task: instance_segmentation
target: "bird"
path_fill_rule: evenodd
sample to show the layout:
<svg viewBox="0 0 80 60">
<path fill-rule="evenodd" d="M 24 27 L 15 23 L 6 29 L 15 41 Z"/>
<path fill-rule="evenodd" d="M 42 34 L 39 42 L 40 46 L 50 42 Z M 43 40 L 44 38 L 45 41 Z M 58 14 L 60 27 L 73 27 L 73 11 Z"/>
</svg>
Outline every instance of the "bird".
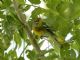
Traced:
<svg viewBox="0 0 80 60">
<path fill-rule="evenodd" d="M 47 34 L 51 36 L 53 40 L 54 39 L 57 43 L 61 44 L 64 44 L 64 39 L 60 36 L 61 37 L 57 36 L 59 34 L 57 34 L 52 30 L 50 28 L 42 19 L 43 18 L 36 18 L 38 19 L 34 20 L 32 29 L 34 34 L 39 37 L 42 37 L 46 35 Z"/>
</svg>

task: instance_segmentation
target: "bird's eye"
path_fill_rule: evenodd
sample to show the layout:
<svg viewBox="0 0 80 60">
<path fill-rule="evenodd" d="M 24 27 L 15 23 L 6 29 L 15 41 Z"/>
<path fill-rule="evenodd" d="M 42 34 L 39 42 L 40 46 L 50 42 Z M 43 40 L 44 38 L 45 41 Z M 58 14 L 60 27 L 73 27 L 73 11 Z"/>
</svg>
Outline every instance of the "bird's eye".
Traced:
<svg viewBox="0 0 80 60">
<path fill-rule="evenodd" d="M 39 23 L 41 19 L 42 18 L 36 18 L 38 19 L 33 22 L 38 23 Z"/>
<path fill-rule="evenodd" d="M 35 21 L 35 23 L 38 23 L 40 21 Z"/>
<path fill-rule="evenodd" d="M 41 19 L 37 19 L 36 21 L 35 19 L 35 22 L 39 22 L 40 20 Z"/>
<path fill-rule="evenodd" d="M 39 20 L 34 21 L 37 22 L 39 22 Z"/>
</svg>

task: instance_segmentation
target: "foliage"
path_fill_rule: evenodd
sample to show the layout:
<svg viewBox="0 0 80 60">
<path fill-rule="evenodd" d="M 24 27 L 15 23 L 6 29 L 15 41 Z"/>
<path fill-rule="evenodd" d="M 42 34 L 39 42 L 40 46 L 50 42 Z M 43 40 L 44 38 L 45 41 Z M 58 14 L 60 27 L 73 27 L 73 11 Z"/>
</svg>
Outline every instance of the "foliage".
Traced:
<svg viewBox="0 0 80 60">
<path fill-rule="evenodd" d="M 29 2 L 25 0 L 0 0 L 0 60 L 24 60 L 24 53 L 25 53 L 27 57 L 31 60 L 80 60 L 80 0 L 29 0 L 30 4 L 26 2 Z M 64 38 L 64 40 L 69 33 L 73 36 L 68 40 L 65 40 L 65 43 L 63 45 L 59 46 L 56 44 L 55 44 L 51 46 L 54 47 L 49 49 L 49 47 L 43 50 L 37 51 L 37 52 L 35 51 L 40 49 L 44 42 L 45 41 L 41 41 L 41 38 L 35 37 L 34 36 L 31 31 L 32 29 L 32 25 L 34 20 L 37 19 L 38 16 L 42 17 L 43 21 L 50 27 L 53 32 L 56 32 L 60 38 Z M 19 58 L 18 57 L 16 51 L 17 47 L 20 47 L 21 45 L 22 40 L 25 40 L 23 41 L 27 44 L 26 48 L 24 45 L 24 48 Z M 12 50 L 10 50 L 8 54 L 6 52 L 4 55 L 4 51 L 8 49 L 10 45 L 10 43 L 13 39 L 16 43 L 16 45 L 14 49 Z M 40 2 L 41 3 L 44 2 L 43 4 L 47 6 L 45 7 L 44 8 L 40 6 Z M 29 46 L 32 45 L 33 47 L 33 49 L 31 50 L 28 49 L 28 45 Z M 33 6 L 34 8 L 32 12 L 31 11 L 30 13 L 29 11 Z M 25 13 L 28 11 L 29 13 L 29 15 L 30 15 L 31 12 L 31 14 L 31 16 L 30 16 L 29 16 Z M 37 43 L 40 46 L 36 46 Z M 31 40 L 35 40 L 36 41 L 31 41 Z M 45 38 L 44 36 L 42 40 Z M 48 54 L 48 56 L 45 55 Z M 45 37 L 48 38 L 50 37 Z M 53 41 L 49 42 L 50 43 Z M 77 51 L 78 53 L 75 52 Z M 14 3 L 15 1 L 16 3 Z M 14 5 L 16 4 L 16 6 Z M 42 42 L 39 42 L 40 41 Z"/>
</svg>

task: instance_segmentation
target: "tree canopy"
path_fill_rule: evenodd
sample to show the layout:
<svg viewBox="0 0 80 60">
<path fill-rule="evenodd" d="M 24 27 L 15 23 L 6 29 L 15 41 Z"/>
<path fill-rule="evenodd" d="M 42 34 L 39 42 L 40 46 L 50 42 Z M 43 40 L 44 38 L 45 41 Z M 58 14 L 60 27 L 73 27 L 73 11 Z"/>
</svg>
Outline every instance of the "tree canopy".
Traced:
<svg viewBox="0 0 80 60">
<path fill-rule="evenodd" d="M 26 60 L 24 56 L 26 55 L 27 58 L 31 60 L 80 60 L 80 0 L 28 0 L 0 0 L 0 60 Z M 42 18 L 43 22 L 44 22 L 49 26 L 53 33 L 54 32 L 60 38 L 58 39 L 63 39 L 66 41 L 61 45 L 60 45 L 54 42 L 52 45 L 52 40 L 50 37 L 44 36 L 42 38 L 40 37 L 36 37 L 36 36 L 32 31 L 33 24 L 34 22 L 38 17 Z M 7 53 L 4 52 L 9 48 L 10 44 L 11 46 L 11 41 L 14 41 L 15 43 L 15 47 Z M 24 41 L 23 44 L 23 49 L 19 57 L 17 55 L 17 51 L 16 53 L 17 48 L 20 48 L 22 44 L 22 41 Z M 42 50 L 41 47 L 44 43 L 46 41 L 48 41 L 48 43 L 47 42 L 48 47 L 46 49 Z M 34 48 L 31 50 L 27 48 L 31 48 L 28 46 L 32 46 Z M 68 39 L 66 39 L 68 35 L 69 35 Z M 13 42 L 12 44 L 14 45 Z M 51 48 L 49 47 L 52 46 Z M 71 34 L 71 38 L 70 36 Z M 51 40 L 49 41 L 47 40 Z"/>
</svg>

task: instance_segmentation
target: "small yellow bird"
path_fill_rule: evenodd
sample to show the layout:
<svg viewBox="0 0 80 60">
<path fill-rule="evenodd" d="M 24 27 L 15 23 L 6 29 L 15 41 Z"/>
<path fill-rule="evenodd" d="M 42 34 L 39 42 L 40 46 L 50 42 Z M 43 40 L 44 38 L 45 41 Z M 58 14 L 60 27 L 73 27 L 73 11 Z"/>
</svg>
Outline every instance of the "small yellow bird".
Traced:
<svg viewBox="0 0 80 60">
<path fill-rule="evenodd" d="M 39 37 L 41 37 L 45 35 L 45 34 L 49 34 L 50 36 L 54 38 L 54 40 L 61 44 L 65 43 L 64 42 L 64 40 L 61 36 L 61 38 L 58 36 L 57 35 L 55 32 L 53 32 L 45 22 L 43 22 L 41 18 L 37 18 L 33 23 L 33 28 L 32 26 L 33 33 Z"/>
</svg>

